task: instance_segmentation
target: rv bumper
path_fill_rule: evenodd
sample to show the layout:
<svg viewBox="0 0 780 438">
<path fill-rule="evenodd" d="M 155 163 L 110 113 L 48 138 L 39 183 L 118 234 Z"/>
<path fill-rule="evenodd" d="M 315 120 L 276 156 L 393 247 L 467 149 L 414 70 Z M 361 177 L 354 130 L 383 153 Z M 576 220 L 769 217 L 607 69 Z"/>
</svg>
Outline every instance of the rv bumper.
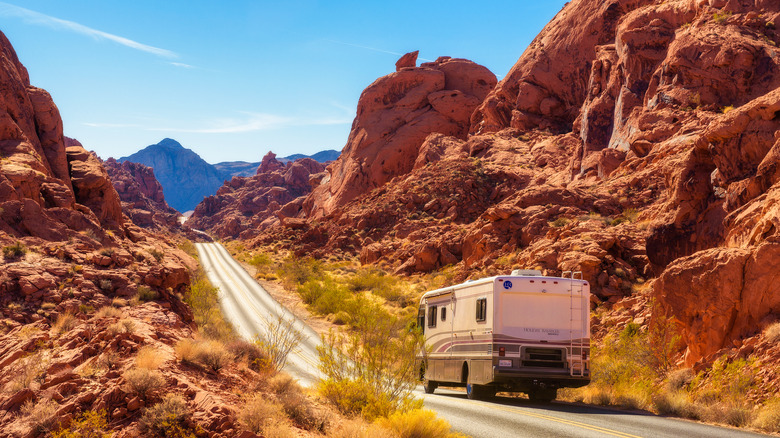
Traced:
<svg viewBox="0 0 780 438">
<path fill-rule="evenodd" d="M 496 367 L 494 370 L 494 378 L 493 380 L 496 385 L 514 388 L 519 391 L 526 389 L 538 387 L 557 388 L 573 388 L 585 386 L 590 383 L 590 376 L 571 376 L 567 371 L 559 370 L 552 372 L 548 370 L 542 371 L 529 371 L 501 369 Z"/>
</svg>

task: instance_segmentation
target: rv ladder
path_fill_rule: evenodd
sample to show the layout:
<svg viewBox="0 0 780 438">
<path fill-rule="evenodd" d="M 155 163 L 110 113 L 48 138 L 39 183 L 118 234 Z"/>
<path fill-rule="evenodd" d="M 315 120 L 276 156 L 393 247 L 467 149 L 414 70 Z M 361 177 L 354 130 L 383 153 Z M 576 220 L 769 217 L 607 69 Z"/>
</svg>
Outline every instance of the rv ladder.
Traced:
<svg viewBox="0 0 780 438">
<path fill-rule="evenodd" d="M 570 341 L 569 352 L 569 367 L 570 375 L 582 377 L 585 375 L 585 367 L 586 359 L 582 356 L 586 346 L 585 337 L 587 330 L 588 318 L 584 315 L 584 311 L 590 311 L 584 308 L 583 297 L 583 282 L 574 280 L 582 280 L 583 276 L 581 271 L 567 271 L 563 273 L 563 277 L 570 280 L 569 286 L 570 298 L 570 324 L 569 337 Z"/>
</svg>

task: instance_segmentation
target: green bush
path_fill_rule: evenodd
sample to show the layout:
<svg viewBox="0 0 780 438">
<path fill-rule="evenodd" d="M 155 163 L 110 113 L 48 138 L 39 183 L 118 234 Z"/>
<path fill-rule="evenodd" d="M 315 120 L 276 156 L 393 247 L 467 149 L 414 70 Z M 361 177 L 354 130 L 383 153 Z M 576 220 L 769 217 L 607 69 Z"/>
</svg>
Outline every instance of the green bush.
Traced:
<svg viewBox="0 0 780 438">
<path fill-rule="evenodd" d="M 171 438 L 194 438 L 195 435 L 191 429 L 186 426 L 187 419 L 191 417 L 191 413 L 182 397 L 178 395 L 167 394 L 160 403 L 146 409 L 140 419 L 139 424 L 141 431 L 147 436 Z"/>
<path fill-rule="evenodd" d="M 277 270 L 277 274 L 282 281 L 283 286 L 289 290 L 295 290 L 297 286 L 305 283 L 310 280 L 323 278 L 323 269 L 322 262 L 311 258 L 291 258 L 286 259 Z"/>
<path fill-rule="evenodd" d="M 144 302 L 156 300 L 158 297 L 158 292 L 146 286 L 143 285 L 138 287 L 137 291 L 139 300 Z"/>
<path fill-rule="evenodd" d="M 67 428 L 61 428 L 51 434 L 52 438 L 110 438 L 112 435 L 108 430 L 105 410 L 97 411 L 89 410 L 71 421 Z"/>
<path fill-rule="evenodd" d="M 411 393 L 418 383 L 419 374 L 415 362 L 415 354 L 421 347 L 422 337 L 420 331 L 408 329 L 408 324 L 389 315 L 380 305 L 364 301 L 361 311 L 353 315 L 353 331 L 347 335 L 338 335 L 331 332 L 322 346 L 318 348 L 321 369 L 326 378 L 320 386 L 320 393 L 344 413 L 351 414 L 359 413 L 367 419 L 387 416 L 395 412 L 421 406 L 419 400 L 415 400 Z"/>
<path fill-rule="evenodd" d="M 17 242 L 11 245 L 2 248 L 3 254 L 6 259 L 16 259 L 21 257 L 25 255 L 27 251 L 27 249 L 21 242 Z"/>
</svg>

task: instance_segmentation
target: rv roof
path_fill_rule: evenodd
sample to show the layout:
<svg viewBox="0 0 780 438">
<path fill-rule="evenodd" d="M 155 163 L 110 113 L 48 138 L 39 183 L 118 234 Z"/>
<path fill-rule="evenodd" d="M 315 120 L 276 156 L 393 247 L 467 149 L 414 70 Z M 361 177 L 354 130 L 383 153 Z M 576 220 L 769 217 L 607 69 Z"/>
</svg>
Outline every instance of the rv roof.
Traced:
<svg viewBox="0 0 780 438">
<path fill-rule="evenodd" d="M 587 281 L 580 279 L 573 279 L 569 278 L 548 276 L 528 275 L 508 275 L 504 276 L 496 276 L 473 280 L 469 280 L 463 283 L 426 292 L 421 298 L 421 302 L 425 299 L 453 292 L 454 290 L 486 283 L 492 282 L 499 278 L 504 279 L 521 279 L 525 278 L 537 280 L 543 278 L 569 281 L 583 283 L 587 283 Z"/>
</svg>

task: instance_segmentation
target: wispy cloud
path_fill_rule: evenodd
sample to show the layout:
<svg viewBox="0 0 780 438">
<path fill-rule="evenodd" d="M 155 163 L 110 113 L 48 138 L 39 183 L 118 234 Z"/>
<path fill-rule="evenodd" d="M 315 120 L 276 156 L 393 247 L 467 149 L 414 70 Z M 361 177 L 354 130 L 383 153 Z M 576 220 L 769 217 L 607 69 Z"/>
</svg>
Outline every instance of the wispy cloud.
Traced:
<svg viewBox="0 0 780 438">
<path fill-rule="evenodd" d="M 345 117 L 299 118 L 263 113 L 256 113 L 244 112 L 245 117 L 237 118 L 222 118 L 204 122 L 198 128 L 176 127 L 158 127 L 135 124 L 88 122 L 83 123 L 83 125 L 96 128 L 119 129 L 132 128 L 146 131 L 180 133 L 215 134 L 243 133 L 302 126 L 317 126 L 351 124 L 353 119 Z"/>
<path fill-rule="evenodd" d="M 188 69 L 192 69 L 196 68 L 195 66 L 183 63 L 177 62 L 170 62 L 169 64 L 173 65 L 174 66 L 183 68 Z"/>
<path fill-rule="evenodd" d="M 366 46 L 350 43 L 340 41 L 330 40 L 326 40 L 327 42 L 358 48 L 389 54 L 401 57 L 405 54 L 386 50 L 372 47 Z M 428 62 L 434 61 L 429 59 L 419 57 L 417 59 Z"/>
<path fill-rule="evenodd" d="M 52 29 L 69 31 L 91 37 L 98 40 L 108 40 L 133 49 L 153 54 L 154 55 L 167 58 L 177 58 L 178 54 L 169 50 L 143 44 L 133 40 L 91 28 L 81 24 L 74 22 L 57 18 L 17 6 L 2 2 L 0 2 L 0 16 L 11 17 L 18 17 L 29 23 L 45 26 Z"/>
</svg>

